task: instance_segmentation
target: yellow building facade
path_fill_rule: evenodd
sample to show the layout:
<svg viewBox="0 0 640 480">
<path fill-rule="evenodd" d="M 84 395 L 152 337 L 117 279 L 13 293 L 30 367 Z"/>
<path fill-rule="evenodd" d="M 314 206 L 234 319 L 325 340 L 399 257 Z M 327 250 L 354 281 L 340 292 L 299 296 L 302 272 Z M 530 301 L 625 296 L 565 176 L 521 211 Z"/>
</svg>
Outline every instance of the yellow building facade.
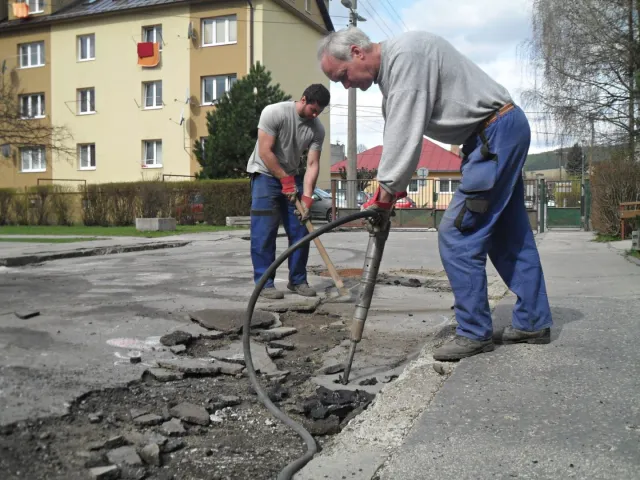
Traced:
<svg viewBox="0 0 640 480">
<path fill-rule="evenodd" d="M 315 54 L 317 42 L 332 26 L 327 16 L 327 0 L 206 1 L 178 0 L 158 6 L 152 1 L 141 8 L 127 8 L 109 0 L 84 1 L 70 4 L 60 13 L 44 11 L 27 20 L 16 18 L 9 7 L 6 20 L 0 23 L 0 62 L 7 60 L 4 78 L 17 82 L 19 94 L 40 94 L 32 100 L 37 103 L 42 99 L 44 113 L 33 120 L 64 128 L 70 135 L 59 150 L 46 152 L 43 161 L 22 160 L 20 149 L 12 147 L 10 158 L 0 157 L 0 187 L 19 187 L 33 185 L 41 179 L 58 183 L 97 183 L 190 178 L 201 168 L 193 152 L 194 145 L 207 135 L 206 113 L 215 109 L 215 101 L 248 72 L 252 62 L 262 62 L 284 91 L 297 100 L 310 83 L 330 84 L 318 67 Z M 329 115 L 322 115 L 326 135 L 319 182 L 329 180 L 330 148 Z M 42 45 L 33 57 L 39 64 L 20 69 L 20 44 Z M 153 42 L 157 51 L 141 60 L 139 43 Z"/>
</svg>

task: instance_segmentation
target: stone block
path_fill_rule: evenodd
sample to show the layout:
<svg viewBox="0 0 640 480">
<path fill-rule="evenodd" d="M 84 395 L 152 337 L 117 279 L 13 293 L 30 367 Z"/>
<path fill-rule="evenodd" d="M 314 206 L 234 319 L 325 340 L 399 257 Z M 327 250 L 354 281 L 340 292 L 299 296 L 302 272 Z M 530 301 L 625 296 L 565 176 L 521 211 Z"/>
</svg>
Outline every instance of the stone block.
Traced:
<svg viewBox="0 0 640 480">
<path fill-rule="evenodd" d="M 176 231 L 176 219 L 172 218 L 136 218 L 136 230 L 141 231 Z"/>
</svg>

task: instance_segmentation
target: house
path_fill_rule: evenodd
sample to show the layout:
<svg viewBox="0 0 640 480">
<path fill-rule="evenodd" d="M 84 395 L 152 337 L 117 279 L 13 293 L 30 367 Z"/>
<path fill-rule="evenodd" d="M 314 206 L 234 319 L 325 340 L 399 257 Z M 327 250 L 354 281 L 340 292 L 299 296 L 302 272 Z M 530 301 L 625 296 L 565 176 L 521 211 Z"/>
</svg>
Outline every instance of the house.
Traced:
<svg viewBox="0 0 640 480">
<path fill-rule="evenodd" d="M 413 200 L 418 208 L 428 208 L 445 209 L 459 184 L 461 161 L 460 155 L 454 153 L 456 146 L 452 147 L 452 151 L 447 150 L 425 138 L 424 137 L 419 163 L 407 190 L 407 196 Z M 378 169 L 383 149 L 381 145 L 359 153 L 357 157 L 357 168 L 369 170 Z M 336 183 L 336 188 L 339 193 L 346 190 L 347 181 L 343 179 L 340 170 L 347 167 L 347 159 L 331 166 L 331 180 Z M 364 190 L 367 194 L 375 192 L 378 184 L 374 181 L 370 181 Z"/>
<path fill-rule="evenodd" d="M 58 0 L 54 2 L 29 0 L 25 3 L 3 2 L 0 6 L 0 63 L 3 72 L 0 78 L 16 86 L 20 108 L 31 121 L 65 128 L 70 135 L 62 144 L 66 152 L 52 151 L 39 146 L 18 148 L 11 145 L 8 158 L 0 155 L 0 187 L 20 187 L 33 185 L 43 181 L 69 184 L 137 181 L 147 179 L 185 180 L 191 178 L 200 168 L 193 151 L 194 145 L 207 135 L 206 114 L 215 108 L 216 101 L 259 60 L 270 71 L 274 82 L 295 99 L 300 97 L 305 87 L 312 83 L 330 84 L 317 65 L 315 53 L 318 40 L 333 28 L 328 12 L 328 0 Z M 331 150 L 329 114 L 321 117 L 326 133 L 323 149 L 328 155 Z M 323 162 L 319 178 L 328 183 L 330 164 Z"/>
</svg>

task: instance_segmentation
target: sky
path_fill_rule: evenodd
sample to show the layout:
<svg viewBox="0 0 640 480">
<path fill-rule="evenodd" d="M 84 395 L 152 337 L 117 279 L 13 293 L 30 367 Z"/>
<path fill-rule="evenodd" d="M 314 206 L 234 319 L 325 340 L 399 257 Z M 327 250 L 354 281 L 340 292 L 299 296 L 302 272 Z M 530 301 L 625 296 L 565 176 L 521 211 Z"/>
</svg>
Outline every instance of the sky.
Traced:
<svg viewBox="0 0 640 480">
<path fill-rule="evenodd" d="M 448 40 L 459 50 L 509 90 L 516 103 L 522 105 L 521 92 L 535 84 L 530 64 L 524 59 L 524 44 L 531 36 L 531 20 L 532 0 L 358 0 L 357 11 L 366 21 L 357 24 L 375 42 L 391 38 L 409 30 L 425 30 L 442 36 Z M 383 144 L 383 131 L 384 123 L 380 108 L 382 97 L 378 87 L 374 84 L 365 92 L 357 90 L 357 143 L 370 148 Z M 348 92 L 341 84 L 331 83 L 331 143 L 347 143 L 347 118 Z M 527 112 L 533 134 L 530 154 L 557 148 L 556 137 L 541 134 L 550 130 L 548 126 L 542 125 L 534 112 Z M 336 31 L 347 27 L 349 11 L 337 0 L 330 0 L 330 12 Z"/>
</svg>

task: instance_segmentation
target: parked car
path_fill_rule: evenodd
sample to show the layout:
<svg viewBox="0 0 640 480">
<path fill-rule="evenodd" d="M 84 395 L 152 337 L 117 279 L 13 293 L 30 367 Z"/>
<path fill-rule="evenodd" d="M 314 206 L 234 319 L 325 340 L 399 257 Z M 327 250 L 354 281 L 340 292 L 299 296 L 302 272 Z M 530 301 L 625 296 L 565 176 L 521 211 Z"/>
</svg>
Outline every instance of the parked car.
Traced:
<svg viewBox="0 0 640 480">
<path fill-rule="evenodd" d="M 319 188 L 316 188 L 313 193 L 312 197 L 314 201 L 311 208 L 311 219 L 322 219 L 330 222 L 333 220 L 332 213 L 332 199 L 331 194 Z"/>
<path fill-rule="evenodd" d="M 191 195 L 187 204 L 178 205 L 176 208 L 176 215 L 179 222 L 185 224 L 189 224 L 201 222 L 204 222 L 204 199 L 201 193 L 196 193 Z"/>
<path fill-rule="evenodd" d="M 399 199 L 395 204 L 395 208 L 398 209 L 406 209 L 417 208 L 417 207 L 414 201 L 408 197 L 404 197 L 406 198 Z"/>
<path fill-rule="evenodd" d="M 347 208 L 346 191 L 342 190 L 336 192 L 336 208 Z M 363 191 L 357 192 L 357 196 L 356 200 L 358 208 L 362 206 L 366 201 L 368 201 L 371 195 Z"/>
</svg>

